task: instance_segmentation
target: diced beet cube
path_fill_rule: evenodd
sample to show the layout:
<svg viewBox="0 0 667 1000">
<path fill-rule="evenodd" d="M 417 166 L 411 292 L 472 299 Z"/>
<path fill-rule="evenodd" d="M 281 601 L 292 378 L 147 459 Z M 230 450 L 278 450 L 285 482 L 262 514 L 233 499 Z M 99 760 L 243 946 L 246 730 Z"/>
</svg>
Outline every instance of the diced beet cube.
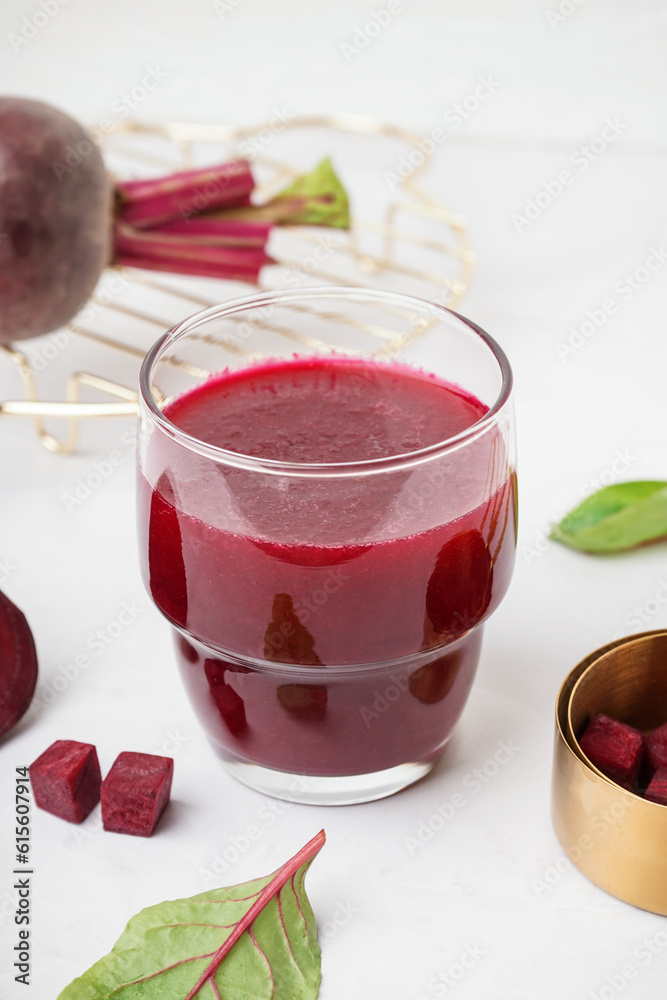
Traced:
<svg viewBox="0 0 667 1000">
<path fill-rule="evenodd" d="M 146 837 L 150 837 L 169 800 L 173 771 L 173 759 L 144 753 L 122 752 L 117 758 L 101 786 L 101 803 L 104 830 Z"/>
<path fill-rule="evenodd" d="M 667 768 L 667 723 L 666 723 L 645 736 L 645 756 L 648 763 L 652 768 L 661 769 Z"/>
<path fill-rule="evenodd" d="M 81 823 L 90 813 L 100 800 L 101 774 L 95 745 L 67 740 L 60 740 L 53 743 L 29 768 L 34 798 L 38 807 L 70 822 Z"/>
<path fill-rule="evenodd" d="M 645 798 L 651 801 L 667 806 L 667 768 L 663 768 L 656 771 L 645 793 Z"/>
<path fill-rule="evenodd" d="M 605 714 L 599 713 L 592 718 L 579 742 L 582 751 L 597 768 L 611 780 L 629 790 L 633 789 L 638 775 L 642 760 L 644 737 L 638 730 L 631 726 L 611 718 Z"/>
</svg>

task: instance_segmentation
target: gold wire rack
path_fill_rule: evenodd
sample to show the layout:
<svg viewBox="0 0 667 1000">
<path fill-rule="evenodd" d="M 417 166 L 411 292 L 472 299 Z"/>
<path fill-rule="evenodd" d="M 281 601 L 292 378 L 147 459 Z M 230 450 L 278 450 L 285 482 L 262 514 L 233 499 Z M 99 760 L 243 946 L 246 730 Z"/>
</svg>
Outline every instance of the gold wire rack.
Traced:
<svg viewBox="0 0 667 1000">
<path fill-rule="evenodd" d="M 313 117 L 279 117 L 254 127 L 236 128 L 189 123 L 146 124 L 135 122 L 119 123 L 105 139 L 104 152 L 109 169 L 120 176 L 144 176 L 243 155 L 252 160 L 260 195 L 271 196 L 308 167 L 308 161 L 330 154 L 352 200 L 352 225 L 347 231 L 301 226 L 278 227 L 271 236 L 271 258 L 277 263 L 263 268 L 258 290 L 328 284 L 392 288 L 455 307 L 469 285 L 475 260 L 463 218 L 424 190 L 420 183 L 430 164 L 418 135 L 395 125 L 355 113 Z M 28 343 L 0 345 L 0 351 L 17 370 L 23 398 L 0 402 L 0 414 L 30 419 L 43 446 L 51 452 L 69 453 L 77 448 L 81 420 L 136 415 L 138 369 L 148 347 L 159 335 L 192 312 L 248 293 L 248 284 L 159 274 L 119 266 L 106 269 L 88 305 L 61 331 Z M 40 374 L 56 356 L 61 364 L 65 355 L 63 400 L 41 400 Z M 398 338 L 393 331 L 376 326 L 365 330 L 385 358 L 423 331 L 413 330 Z M 217 344 L 237 357 L 256 357 L 237 339 Z M 307 340 L 283 327 L 272 333 L 308 348 Z M 89 371 L 77 365 L 76 344 L 95 349 L 84 354 Z M 299 139 L 280 159 L 273 151 L 298 133 Z M 384 140 L 382 154 L 359 140 L 359 136 Z M 54 419 L 66 428 L 57 435 L 49 428 Z M 355 207 L 363 202 L 363 214 Z"/>
</svg>

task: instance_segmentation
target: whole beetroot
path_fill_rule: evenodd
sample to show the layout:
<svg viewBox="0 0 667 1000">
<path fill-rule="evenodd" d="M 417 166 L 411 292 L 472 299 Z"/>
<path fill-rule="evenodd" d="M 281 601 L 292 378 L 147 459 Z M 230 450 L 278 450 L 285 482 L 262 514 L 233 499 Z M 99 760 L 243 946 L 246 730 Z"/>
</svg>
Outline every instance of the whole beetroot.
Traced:
<svg viewBox="0 0 667 1000">
<path fill-rule="evenodd" d="M 111 209 L 112 187 L 100 153 L 80 125 L 64 113 L 42 102 L 16 97 L 0 97 L 0 343 L 42 335 L 65 324 L 84 306 L 111 254 Z"/>
<path fill-rule="evenodd" d="M 17 97 L 0 97 L 0 344 L 42 335 L 69 323 L 86 302 L 107 264 L 256 283 L 263 265 L 275 263 L 265 249 L 273 225 L 307 224 L 349 227 L 348 198 L 328 158 L 265 203 L 253 205 L 250 198 L 255 182 L 247 159 L 187 170 L 158 177 L 114 183 L 107 174 L 100 152 L 77 121 L 43 102 Z"/>
</svg>

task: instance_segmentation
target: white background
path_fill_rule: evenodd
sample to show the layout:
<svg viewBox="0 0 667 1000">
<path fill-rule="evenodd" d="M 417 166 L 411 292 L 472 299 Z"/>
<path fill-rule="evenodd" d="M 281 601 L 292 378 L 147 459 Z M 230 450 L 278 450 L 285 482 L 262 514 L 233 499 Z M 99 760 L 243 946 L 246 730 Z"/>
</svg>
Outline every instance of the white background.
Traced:
<svg viewBox="0 0 667 1000">
<path fill-rule="evenodd" d="M 0 748 L 0 995 L 49 1000 L 111 947 L 130 915 L 146 904 L 202 891 L 217 855 L 239 856 L 216 878 L 225 885 L 272 871 L 325 824 L 329 841 L 309 875 L 310 894 L 323 934 L 323 1000 L 453 997 L 546 1000 L 662 997 L 667 974 L 667 947 L 642 960 L 643 941 L 664 941 L 665 920 L 618 902 L 557 861 L 563 857 L 549 822 L 549 794 L 554 702 L 559 685 L 576 661 L 615 634 L 665 626 L 665 546 L 598 561 L 544 541 L 549 524 L 608 477 L 666 479 L 665 414 L 667 266 L 625 301 L 613 287 L 667 241 L 665 63 L 667 14 L 657 0 L 563 0 L 560 20 L 557 0 L 406 0 L 385 30 L 357 52 L 342 48 L 384 3 L 231 0 L 219 10 L 208 0 L 69 0 L 24 44 L 11 40 L 40 9 L 38 0 L 4 0 L 0 17 L 0 90 L 49 100 L 90 126 L 107 115 L 114 102 L 155 66 L 166 78 L 140 106 L 141 119 L 254 124 L 283 107 L 291 113 L 350 111 L 372 114 L 427 134 L 487 76 L 497 81 L 496 91 L 448 138 L 429 166 L 428 189 L 467 217 L 480 264 L 461 309 L 500 341 L 515 368 L 522 520 L 516 572 L 509 595 L 487 628 L 480 672 L 469 705 L 445 758 L 428 781 L 381 803 L 328 810 L 292 805 L 268 823 L 265 799 L 226 777 L 199 731 L 177 678 L 166 627 L 141 590 L 135 554 L 132 456 L 121 440 L 131 422 L 86 433 L 81 453 L 65 458 L 44 453 L 26 420 L 0 419 L 0 586 L 28 615 L 39 650 L 42 692 L 129 601 L 142 608 L 137 620 L 46 708 L 30 714 Z M 42 812 L 33 811 L 33 958 L 31 987 L 18 986 L 7 972 L 14 945 L 11 816 L 13 771 L 62 737 L 94 742 L 105 772 L 120 750 L 173 751 L 176 767 L 172 803 L 158 833 L 150 841 L 103 833 L 96 813 L 78 830 Z M 118 446 L 124 461 L 86 502 L 68 511 L 62 497 Z M 574 182 L 519 233 L 513 219 L 566 167 Z M 609 297 L 619 308 L 583 345 L 561 358 L 558 347 Z M 408 840 L 458 791 L 466 804 L 421 848 L 411 851 Z M 609 117 L 624 125 L 618 139 L 584 171 L 570 158 L 601 133 Z M 475 795 L 465 777 L 492 759 L 501 739 L 521 750 Z M 14 368 L 0 357 L 0 398 L 19 394 Z M 478 957 L 455 986 L 445 986 L 466 948 Z M 245 851 L 245 831 L 257 825 L 259 838 Z"/>
</svg>

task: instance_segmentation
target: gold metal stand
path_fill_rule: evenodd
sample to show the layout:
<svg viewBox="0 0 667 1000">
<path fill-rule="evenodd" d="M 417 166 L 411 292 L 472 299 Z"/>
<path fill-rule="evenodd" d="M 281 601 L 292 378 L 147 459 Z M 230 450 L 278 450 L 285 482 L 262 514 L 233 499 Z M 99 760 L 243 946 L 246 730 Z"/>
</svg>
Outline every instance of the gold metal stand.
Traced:
<svg viewBox="0 0 667 1000">
<path fill-rule="evenodd" d="M 336 153 L 336 136 L 344 132 L 399 141 L 404 148 L 400 161 L 404 176 L 395 196 L 389 197 L 377 219 L 364 219 L 354 212 L 350 231 L 298 226 L 278 228 L 271 236 L 271 255 L 277 264 L 263 267 L 259 290 L 270 290 L 298 283 L 351 285 L 361 287 L 382 285 L 455 307 L 468 287 L 475 261 L 463 218 L 448 209 L 419 185 L 430 163 L 419 147 L 420 137 L 401 128 L 363 115 L 339 114 L 330 116 L 294 118 L 280 132 L 298 129 L 327 132 L 324 141 L 318 136 L 312 159 Z M 137 404 L 137 372 L 149 343 L 189 313 L 247 293 L 248 285 L 207 279 L 190 279 L 127 268 L 108 268 L 86 308 L 64 329 L 67 337 L 99 347 L 98 371 L 108 371 L 111 358 L 121 356 L 132 365 L 122 381 L 83 371 L 73 371 L 66 376 L 65 401 L 40 401 L 38 378 L 28 345 L 0 347 L 1 352 L 17 367 L 25 398 L 0 403 L 0 415 L 30 417 L 43 446 L 51 452 L 74 452 L 81 419 L 135 415 Z M 184 123 L 153 125 L 125 122 L 105 139 L 106 163 L 125 175 L 149 175 L 242 155 L 245 141 L 268 134 L 264 147 L 274 144 L 270 123 L 242 129 Z M 252 160 L 260 179 L 260 194 L 274 194 L 310 164 L 295 165 L 268 157 L 264 152 Z M 391 355 L 405 345 L 391 330 L 375 326 L 364 331 L 378 340 L 378 354 Z M 57 438 L 43 423 L 48 417 L 66 420 L 67 431 Z M 128 321 L 123 339 L 108 332 L 109 317 Z M 227 341 L 219 345 L 233 355 L 256 358 L 239 343 Z M 313 347 L 291 330 L 267 328 L 276 335 Z M 354 204 L 357 178 L 341 171 L 342 179 Z M 379 167 L 376 191 L 390 190 Z M 133 336 L 138 329 L 151 331 L 148 344 Z M 137 305 L 137 297 L 151 296 L 150 308 Z M 114 280 L 122 291 L 111 294 L 109 287 Z M 36 347 L 49 338 L 28 342 Z"/>
</svg>

